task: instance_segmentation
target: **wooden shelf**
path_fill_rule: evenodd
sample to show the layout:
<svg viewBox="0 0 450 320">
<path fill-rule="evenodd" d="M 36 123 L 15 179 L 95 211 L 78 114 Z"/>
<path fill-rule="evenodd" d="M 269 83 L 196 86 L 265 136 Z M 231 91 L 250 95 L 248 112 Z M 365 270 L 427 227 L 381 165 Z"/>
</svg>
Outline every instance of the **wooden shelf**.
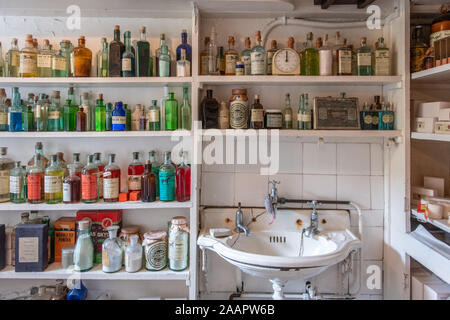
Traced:
<svg viewBox="0 0 450 320">
<path fill-rule="evenodd" d="M 425 133 L 421 133 L 413 132 L 411 133 L 411 137 L 412 139 L 421 140 L 428 140 L 437 141 L 450 142 L 450 134 L 439 134 Z"/>
<path fill-rule="evenodd" d="M 415 83 L 419 83 L 428 82 L 428 83 L 435 82 L 440 84 L 444 84 L 447 83 L 448 85 L 448 81 L 450 77 L 450 64 L 446 64 L 441 66 L 425 70 L 418 72 L 412 73 L 411 77 L 414 84 Z"/>
<path fill-rule="evenodd" d="M 429 223 L 442 230 L 446 232 L 450 233 L 450 224 L 448 223 L 448 219 L 443 219 L 437 220 L 429 218 L 430 219 L 425 219 L 425 215 L 422 213 L 418 213 L 417 210 L 413 209 L 411 210 L 411 214 L 419 220 L 424 222 Z"/>
<path fill-rule="evenodd" d="M 0 138 L 118 138 L 141 137 L 161 137 L 184 136 L 190 136 L 192 131 L 180 130 L 175 131 L 108 131 L 98 132 L 94 131 L 90 132 L 22 132 L 12 132 L 0 131 Z"/>
<path fill-rule="evenodd" d="M 374 138 L 381 137 L 390 138 L 401 137 L 403 133 L 399 130 L 386 131 L 382 130 L 314 130 L 277 130 L 280 137 L 328 137 L 360 138 Z M 251 135 L 253 131 L 258 135 L 260 132 L 260 130 L 249 129 L 247 130 L 238 130 L 230 129 L 226 130 L 220 129 L 210 129 L 201 133 L 206 136 L 213 136 L 219 134 L 225 135 L 246 136 Z M 261 131 L 267 131 L 269 136 L 273 130 L 263 130 Z"/>
<path fill-rule="evenodd" d="M 69 211 L 78 210 L 90 210 L 94 209 L 98 210 L 113 209 L 161 209 L 184 208 L 191 208 L 193 203 L 189 201 L 185 202 L 176 202 L 178 201 L 166 202 L 159 201 L 151 202 L 132 201 L 122 202 L 113 202 L 109 203 L 102 200 L 98 202 L 90 204 L 85 203 L 67 204 L 62 203 L 56 204 L 31 204 L 27 203 L 17 204 L 8 202 L 4 203 L 0 203 L 0 211 L 13 211 L 17 210 L 19 211 L 26 210 L 49 211 L 58 211 L 65 210 Z"/>
<path fill-rule="evenodd" d="M 14 267 L 12 266 L 8 266 L 0 271 L 0 279 L 63 279 L 72 278 L 84 280 L 189 280 L 189 272 L 188 270 L 177 272 L 168 269 L 152 272 L 153 271 L 148 271 L 144 268 L 135 273 L 127 273 L 123 267 L 121 271 L 114 273 L 106 273 L 102 271 L 102 265 L 96 265 L 90 271 L 81 273 L 71 272 L 68 270 L 62 269 L 60 263 L 53 263 L 48 266 L 46 270 L 42 272 L 15 272 Z"/>
</svg>

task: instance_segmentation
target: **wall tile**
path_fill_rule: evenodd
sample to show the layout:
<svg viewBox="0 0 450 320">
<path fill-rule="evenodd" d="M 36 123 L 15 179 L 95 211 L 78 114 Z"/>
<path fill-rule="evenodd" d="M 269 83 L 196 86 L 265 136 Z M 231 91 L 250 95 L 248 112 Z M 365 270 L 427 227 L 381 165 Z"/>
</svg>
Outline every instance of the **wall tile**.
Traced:
<svg viewBox="0 0 450 320">
<path fill-rule="evenodd" d="M 336 144 L 319 144 L 305 143 L 303 146 L 303 174 L 336 174 Z"/>
<path fill-rule="evenodd" d="M 336 175 L 303 175 L 303 200 L 336 200 Z M 336 205 L 328 205 L 321 208 L 336 208 Z"/>
<path fill-rule="evenodd" d="M 303 195 L 302 191 L 302 175 L 290 174 L 279 174 L 274 176 L 270 176 L 269 180 L 275 180 L 280 182 L 280 185 L 278 185 L 279 196 L 284 198 L 293 199 L 301 199 Z M 271 187 L 269 184 L 269 192 Z"/>
<path fill-rule="evenodd" d="M 279 146 L 280 150 L 280 154 L 279 161 L 280 159 L 279 173 L 283 174 L 284 173 L 295 173 L 297 174 L 302 173 L 302 144 L 298 142 L 287 142 L 281 141 Z"/>
<path fill-rule="evenodd" d="M 265 198 L 268 193 L 268 176 L 263 176 L 259 174 L 245 173 L 235 173 L 235 181 L 236 185 L 235 192 L 235 198 L 234 205 L 238 205 L 238 202 L 241 202 L 243 206 L 254 206 L 263 207 Z"/>
<path fill-rule="evenodd" d="M 351 201 L 357 204 L 362 209 L 369 209 L 371 204 L 370 199 L 370 176 L 337 176 L 337 199 L 344 201 Z"/>
<path fill-rule="evenodd" d="M 384 177 L 382 176 L 372 176 L 370 177 L 371 189 L 371 208 L 374 209 L 384 209 Z"/>
<path fill-rule="evenodd" d="M 384 159 L 383 146 L 380 144 L 371 144 L 370 146 L 371 162 L 371 175 L 384 175 Z"/>
<path fill-rule="evenodd" d="M 370 144 L 337 144 L 337 174 L 342 175 L 370 175 Z"/>
<path fill-rule="evenodd" d="M 384 211 L 382 210 L 362 210 L 363 222 L 363 226 L 366 227 L 383 227 L 384 225 Z M 359 217 L 356 210 L 351 210 L 351 225 L 354 227 L 358 227 L 358 221 Z"/>
<path fill-rule="evenodd" d="M 212 173 L 202 172 L 201 199 L 201 203 L 204 205 L 233 205 L 234 201 L 234 183 L 235 179 L 233 173 Z"/>
</svg>

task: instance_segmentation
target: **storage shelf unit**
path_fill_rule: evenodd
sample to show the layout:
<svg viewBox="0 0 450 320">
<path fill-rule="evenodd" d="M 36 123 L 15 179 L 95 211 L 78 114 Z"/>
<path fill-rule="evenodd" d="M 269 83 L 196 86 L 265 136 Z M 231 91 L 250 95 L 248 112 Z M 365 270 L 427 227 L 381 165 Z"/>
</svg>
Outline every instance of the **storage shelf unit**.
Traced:
<svg viewBox="0 0 450 320">
<path fill-rule="evenodd" d="M 310 130 L 277 130 L 280 137 L 323 137 L 362 138 L 375 138 L 379 137 L 392 138 L 401 137 L 403 133 L 399 130 L 388 131 L 378 130 Z M 254 134 L 258 135 L 262 132 L 267 132 L 267 135 L 271 135 L 274 130 L 256 130 L 252 129 L 246 130 L 236 130 L 230 129 L 226 130 L 220 129 L 211 129 L 202 133 L 204 136 L 213 136 L 219 133 L 223 135 L 246 136 Z"/>
<path fill-rule="evenodd" d="M 10 132 L 0 131 L 0 138 L 108 138 L 149 137 L 161 137 L 184 136 L 190 136 L 192 132 L 184 130 L 178 130 L 174 131 L 108 131 L 98 132 L 94 131 L 88 132 L 62 132 L 64 131 L 56 132 Z"/>
<path fill-rule="evenodd" d="M 450 224 L 448 223 L 448 219 L 442 219 L 438 220 L 429 218 L 427 219 L 425 219 L 425 215 L 421 213 L 418 213 L 417 210 L 413 209 L 411 210 L 411 214 L 417 218 L 419 220 L 424 222 L 429 223 L 442 230 L 450 233 Z"/>
<path fill-rule="evenodd" d="M 422 133 L 412 132 L 411 135 L 411 139 L 422 140 L 441 141 L 450 142 L 450 135 L 444 134 L 438 134 L 426 133 Z"/>
<path fill-rule="evenodd" d="M 450 78 L 450 64 L 447 64 L 443 65 L 418 72 L 413 73 L 411 76 L 413 83 L 447 83 L 449 78 Z"/>
</svg>

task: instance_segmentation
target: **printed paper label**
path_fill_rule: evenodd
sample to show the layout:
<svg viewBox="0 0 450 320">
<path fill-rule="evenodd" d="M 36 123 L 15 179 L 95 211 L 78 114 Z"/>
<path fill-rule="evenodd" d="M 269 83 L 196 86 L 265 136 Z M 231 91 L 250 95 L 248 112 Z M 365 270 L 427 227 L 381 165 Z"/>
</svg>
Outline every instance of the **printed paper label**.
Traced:
<svg viewBox="0 0 450 320">
<path fill-rule="evenodd" d="M 0 195 L 8 194 L 9 192 L 9 170 L 0 170 Z"/>
<path fill-rule="evenodd" d="M 11 56 L 11 66 L 15 67 L 19 67 L 20 63 L 20 57 L 18 52 L 13 52 Z"/>
<path fill-rule="evenodd" d="M 58 57 L 54 57 L 52 61 L 52 68 L 53 70 L 64 71 L 66 67 L 66 59 L 64 58 Z"/>
<path fill-rule="evenodd" d="M 51 68 L 52 66 L 52 57 L 51 55 L 39 54 L 38 53 L 37 60 L 37 67 L 40 68 Z"/>
<path fill-rule="evenodd" d="M 230 54 L 225 56 L 226 60 L 225 61 L 226 64 L 225 71 L 226 74 L 235 74 L 236 66 L 236 62 L 239 56 Z"/>
<path fill-rule="evenodd" d="M 180 240 L 174 240 L 176 241 L 171 241 L 169 245 L 169 259 L 177 261 L 183 261 L 185 257 L 186 246 L 185 245 L 184 241 Z"/>
<path fill-rule="evenodd" d="M 41 198 L 41 194 L 42 182 L 41 175 L 28 175 L 27 178 L 27 190 L 28 200 L 40 200 Z"/>
<path fill-rule="evenodd" d="M 129 175 L 128 178 L 128 191 L 134 191 L 141 190 L 141 179 L 140 175 Z"/>
<path fill-rule="evenodd" d="M 68 183 L 63 183 L 63 201 L 66 202 L 70 202 L 72 201 L 71 196 L 71 185 Z"/>
<path fill-rule="evenodd" d="M 265 74 L 265 67 L 266 69 L 265 62 L 265 54 L 262 52 L 252 52 L 251 55 L 251 74 L 254 75 L 258 75 Z"/>
<path fill-rule="evenodd" d="M 357 60 L 358 66 L 371 66 L 372 61 L 372 57 L 371 53 L 358 53 L 357 57 L 358 61 Z"/>
<path fill-rule="evenodd" d="M 251 112 L 251 122 L 263 122 L 264 120 L 264 113 L 262 109 L 252 109 Z"/>
<path fill-rule="evenodd" d="M 150 110 L 149 111 L 149 122 L 159 122 L 159 110 L 152 109 Z"/>
<path fill-rule="evenodd" d="M 124 116 L 113 116 L 112 119 L 112 124 L 121 124 L 125 125 L 126 123 L 126 117 Z"/>
<path fill-rule="evenodd" d="M 8 117 L 6 112 L 0 112 L 0 125 L 6 125 L 8 122 Z"/>
<path fill-rule="evenodd" d="M 251 70 L 252 66 L 251 65 L 251 56 L 242 56 L 242 58 L 241 59 L 244 64 L 244 73 L 245 75 L 249 75 L 251 74 Z"/>
<path fill-rule="evenodd" d="M 60 119 L 60 112 L 58 111 L 50 111 L 48 114 L 48 119 L 54 119 L 52 120 Z"/>
<path fill-rule="evenodd" d="M 16 194 L 20 194 L 22 187 L 22 183 L 23 183 L 20 177 L 16 176 L 10 176 L 9 183 L 10 194 L 11 193 Z"/>
<path fill-rule="evenodd" d="M 18 260 L 19 263 L 35 263 L 39 262 L 39 238 L 37 237 L 20 237 L 18 243 L 19 246 L 18 251 L 19 255 Z"/>
<path fill-rule="evenodd" d="M 104 179 L 103 182 L 104 198 L 107 199 L 114 199 L 118 198 L 119 194 L 119 178 L 112 178 L 110 179 Z"/>
<path fill-rule="evenodd" d="M 47 193 L 57 193 L 62 191 L 62 177 L 60 176 L 45 176 L 44 179 L 44 192 Z"/>
<path fill-rule="evenodd" d="M 37 56 L 38 55 L 34 54 L 21 53 L 20 56 L 20 62 L 19 73 L 32 74 L 37 74 Z"/>
<path fill-rule="evenodd" d="M 389 76 L 390 74 L 390 54 L 388 50 L 377 50 L 375 53 L 375 75 L 380 76 Z"/>
<path fill-rule="evenodd" d="M 339 73 L 344 74 L 351 74 L 352 72 L 352 52 L 347 50 L 339 50 Z"/>
<path fill-rule="evenodd" d="M 132 59 L 130 58 L 123 58 L 122 61 L 122 71 L 131 71 L 132 69 Z"/>
<path fill-rule="evenodd" d="M 87 200 L 89 200 L 96 199 L 98 195 L 97 193 L 97 189 L 98 187 L 97 182 L 98 176 L 95 174 L 84 174 L 86 175 L 82 175 L 82 187 L 81 185 L 82 193 L 82 199 Z"/>
</svg>

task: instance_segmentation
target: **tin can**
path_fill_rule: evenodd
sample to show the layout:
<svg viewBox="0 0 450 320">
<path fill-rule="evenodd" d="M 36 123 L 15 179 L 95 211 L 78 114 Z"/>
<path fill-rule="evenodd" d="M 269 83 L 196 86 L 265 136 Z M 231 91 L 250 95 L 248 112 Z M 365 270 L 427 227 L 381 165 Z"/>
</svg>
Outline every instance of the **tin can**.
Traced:
<svg viewBox="0 0 450 320">
<path fill-rule="evenodd" d="M 142 244 L 144 248 L 145 260 L 145 266 L 147 270 L 152 271 L 158 271 L 166 268 L 168 256 L 167 241 L 168 236 L 166 231 L 152 231 L 144 234 L 144 239 Z"/>
</svg>

